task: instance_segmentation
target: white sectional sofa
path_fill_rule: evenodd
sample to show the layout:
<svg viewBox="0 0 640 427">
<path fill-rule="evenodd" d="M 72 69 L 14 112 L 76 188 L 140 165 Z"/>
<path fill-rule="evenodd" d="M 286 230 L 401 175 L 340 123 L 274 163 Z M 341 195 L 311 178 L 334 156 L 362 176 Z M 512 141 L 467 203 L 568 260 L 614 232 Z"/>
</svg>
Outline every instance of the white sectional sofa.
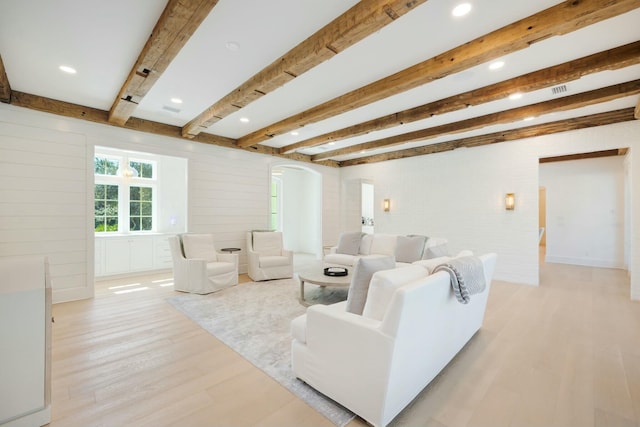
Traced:
<svg viewBox="0 0 640 427">
<path fill-rule="evenodd" d="M 316 305 L 309 307 L 305 314 L 294 319 L 291 325 L 292 339 L 292 368 L 296 377 L 352 411 L 375 426 L 385 426 L 417 396 L 465 345 L 482 325 L 496 259 L 496 254 L 487 254 L 480 257 L 486 286 L 483 292 L 473 295 L 468 304 L 461 304 L 454 295 L 449 276 L 444 270 L 431 274 L 427 265 L 414 265 L 376 272 L 372 276 L 362 316 L 347 311 L 347 301 L 331 305 Z M 420 261 L 427 264 L 431 261 Z"/>
<path fill-rule="evenodd" d="M 338 245 L 332 247 L 324 257 L 324 263 L 348 266 L 354 267 L 360 258 L 370 258 L 388 256 L 393 256 L 398 266 L 407 265 L 419 260 L 448 255 L 447 239 L 434 237 L 430 238 L 418 235 L 412 235 L 406 236 L 394 234 L 368 234 L 357 232 L 341 233 Z"/>
</svg>

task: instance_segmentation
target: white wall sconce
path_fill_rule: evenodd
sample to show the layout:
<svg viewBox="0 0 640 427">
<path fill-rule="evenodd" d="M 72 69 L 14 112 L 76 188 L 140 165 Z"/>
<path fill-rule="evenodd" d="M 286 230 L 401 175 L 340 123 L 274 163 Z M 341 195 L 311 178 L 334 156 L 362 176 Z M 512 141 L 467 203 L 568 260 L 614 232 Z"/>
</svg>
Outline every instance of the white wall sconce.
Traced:
<svg viewBox="0 0 640 427">
<path fill-rule="evenodd" d="M 513 193 L 506 193 L 505 198 L 505 209 L 508 210 L 514 210 L 515 208 L 515 194 Z"/>
<path fill-rule="evenodd" d="M 383 208 L 384 212 L 389 212 L 390 210 L 390 199 L 384 199 L 383 202 Z"/>
</svg>

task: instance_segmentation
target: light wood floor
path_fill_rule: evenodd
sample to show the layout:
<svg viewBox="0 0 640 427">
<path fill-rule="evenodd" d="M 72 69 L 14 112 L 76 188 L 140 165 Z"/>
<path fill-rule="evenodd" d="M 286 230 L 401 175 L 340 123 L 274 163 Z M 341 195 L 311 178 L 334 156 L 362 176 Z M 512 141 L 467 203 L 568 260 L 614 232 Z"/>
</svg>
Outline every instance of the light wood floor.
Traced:
<svg viewBox="0 0 640 427">
<path fill-rule="evenodd" d="M 640 303 L 630 301 L 628 279 L 625 271 L 550 264 L 541 266 L 541 286 L 533 287 L 494 281 L 483 328 L 443 372 L 392 423 L 399 426 L 640 426 Z M 329 422 L 280 385 L 164 302 L 174 294 L 169 273 L 96 283 L 96 299 L 54 305 L 53 312 L 52 426 L 182 426 L 329 426 Z M 349 427 L 364 425 L 358 418 Z"/>
</svg>

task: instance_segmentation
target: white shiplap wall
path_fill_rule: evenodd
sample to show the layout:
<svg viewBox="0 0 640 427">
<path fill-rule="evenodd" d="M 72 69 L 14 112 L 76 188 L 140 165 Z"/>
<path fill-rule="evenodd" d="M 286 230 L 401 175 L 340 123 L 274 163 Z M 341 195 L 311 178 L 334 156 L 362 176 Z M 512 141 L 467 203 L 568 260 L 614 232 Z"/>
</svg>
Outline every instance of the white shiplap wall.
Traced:
<svg viewBox="0 0 640 427">
<path fill-rule="evenodd" d="M 386 162 L 341 168 L 343 186 L 356 179 L 370 179 L 375 187 L 375 231 L 383 233 L 421 234 L 448 238 L 452 252 L 467 248 L 477 253 L 498 252 L 498 261 L 495 274 L 497 279 L 527 284 L 538 284 L 538 158 L 626 147 L 631 149 L 632 188 L 631 193 L 633 232 L 630 263 L 632 274 L 631 296 L 640 300 L 640 231 L 640 120 L 612 125 L 574 131 L 517 141 Z M 504 211 L 504 195 L 507 191 L 516 193 L 516 211 Z M 382 212 L 382 198 L 391 198 L 392 212 Z"/>
<path fill-rule="evenodd" d="M 269 211 L 270 171 L 273 164 L 282 163 L 281 159 L 263 155 L 128 130 L 76 120 L 0 104 L 0 123 L 4 128 L 13 130 L 0 133 L 1 171 L 3 181 L 21 169 L 21 165 L 5 164 L 5 150 L 12 151 L 10 137 L 22 139 L 33 145 L 36 152 L 50 144 L 49 139 L 58 141 L 51 161 L 60 175 L 49 184 L 64 193 L 65 200 L 72 203 L 58 206 L 60 217 L 69 212 L 75 216 L 69 223 L 74 228 L 67 233 L 57 234 L 29 234 L 34 240 L 28 245 L 57 260 L 67 256 L 67 248 L 74 248 L 72 262 L 60 263 L 55 274 L 63 272 L 75 280 L 54 281 L 54 302 L 89 297 L 93 289 L 93 233 L 91 227 L 93 219 L 92 199 L 93 177 L 92 172 L 93 146 L 102 146 L 186 158 L 188 162 L 188 185 L 185 190 L 188 196 L 188 231 L 213 233 L 217 247 L 240 247 L 240 272 L 246 272 L 245 235 L 247 230 L 267 227 L 269 223 Z M 22 204 L 19 193 L 12 190 L 19 175 L 3 183 L 2 220 L 0 239 L 0 256 L 16 256 L 19 248 L 11 242 L 22 229 L 31 227 L 35 230 L 46 230 L 51 224 L 42 214 L 34 218 L 14 217 L 8 223 L 10 215 L 6 215 Z M 323 244 L 335 243 L 339 234 L 339 169 L 306 164 L 301 164 L 322 174 L 323 217 L 322 222 Z M 45 157 L 33 169 L 53 167 Z M 29 133 L 26 129 L 37 129 L 36 134 Z M 50 240 L 50 235 L 64 240 Z M 72 151 L 69 147 L 79 148 L 79 152 Z M 68 285 L 70 292 L 63 292 Z"/>
<path fill-rule="evenodd" d="M 92 172 L 87 170 L 88 153 L 85 135 L 79 133 L 58 131 L 41 127 L 10 123 L 0 120 L 0 257 L 36 255 L 44 255 L 49 257 L 52 285 L 55 289 L 57 299 L 93 296 L 93 287 L 88 285 L 88 279 L 93 275 L 92 258 L 93 251 L 87 240 L 91 227 L 87 215 L 91 193 L 87 186 L 87 175 Z"/>
</svg>

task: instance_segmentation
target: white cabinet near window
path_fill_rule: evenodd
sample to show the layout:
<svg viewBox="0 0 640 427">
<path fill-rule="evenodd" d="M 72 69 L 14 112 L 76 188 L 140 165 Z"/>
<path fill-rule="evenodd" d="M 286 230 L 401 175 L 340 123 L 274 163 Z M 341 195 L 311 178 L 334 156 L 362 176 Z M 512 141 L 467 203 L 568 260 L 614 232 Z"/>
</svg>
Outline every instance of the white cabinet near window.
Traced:
<svg viewBox="0 0 640 427">
<path fill-rule="evenodd" d="M 154 249 L 153 236 L 109 236 L 102 238 L 96 238 L 96 249 L 95 253 L 96 259 L 96 268 L 95 272 L 96 276 L 123 274 L 142 271 L 153 270 Z"/>
<path fill-rule="evenodd" d="M 166 234 L 157 235 L 99 236 L 95 237 L 95 275 L 98 277 L 148 271 L 169 269 L 173 267 Z"/>
</svg>

